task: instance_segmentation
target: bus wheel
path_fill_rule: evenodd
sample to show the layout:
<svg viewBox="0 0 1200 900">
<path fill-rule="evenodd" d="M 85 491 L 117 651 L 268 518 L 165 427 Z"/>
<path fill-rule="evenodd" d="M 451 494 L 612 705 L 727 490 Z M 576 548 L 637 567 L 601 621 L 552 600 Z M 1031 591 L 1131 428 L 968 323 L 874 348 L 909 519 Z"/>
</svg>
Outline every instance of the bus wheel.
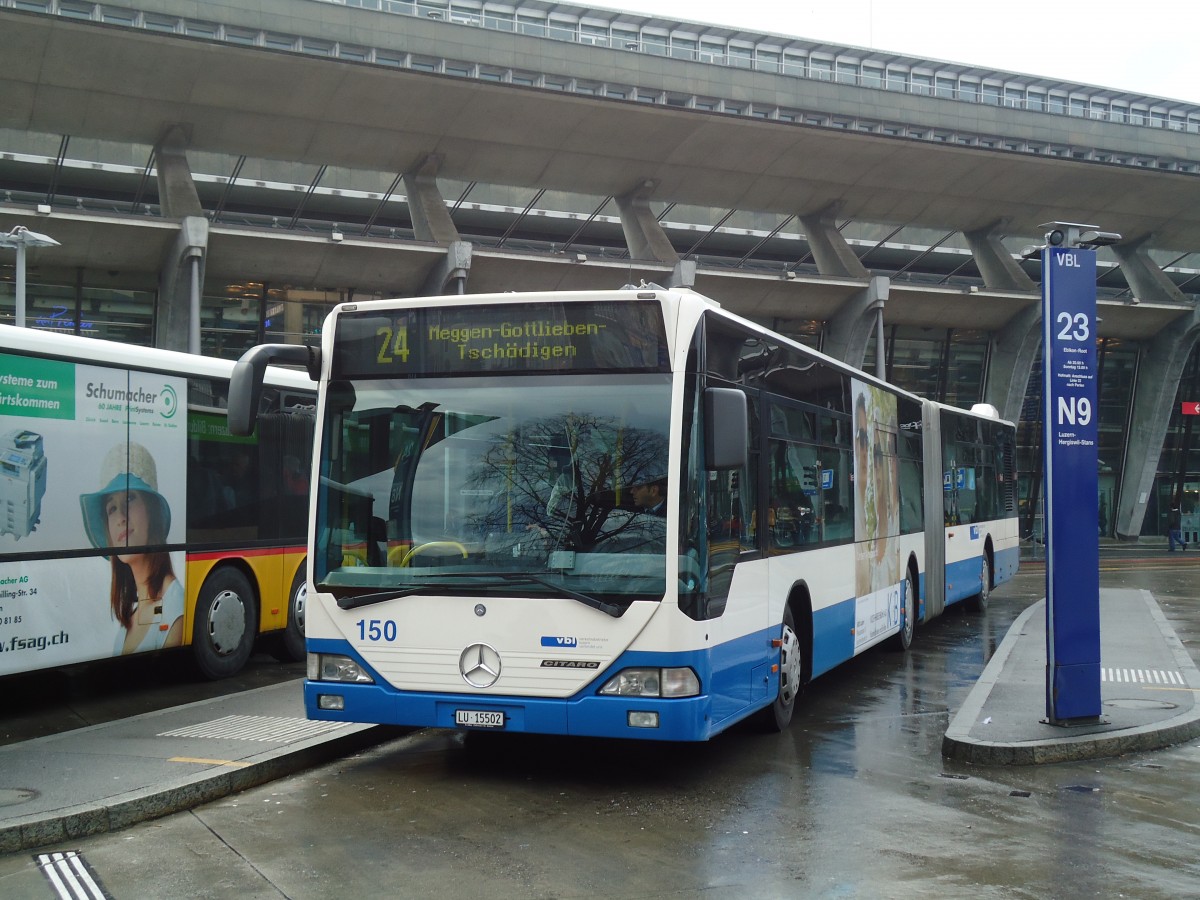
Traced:
<svg viewBox="0 0 1200 900">
<path fill-rule="evenodd" d="M 217 679 L 232 676 L 243 668 L 253 650 L 258 621 L 257 606 L 251 585 L 242 573 L 232 568 L 222 568 L 212 573 L 201 588 L 194 616 L 192 647 L 194 660 L 202 675 L 210 679 Z"/>
<path fill-rule="evenodd" d="M 903 652 L 910 648 L 914 639 L 917 615 L 917 587 L 916 580 L 911 570 L 908 570 L 904 581 L 904 595 L 901 602 L 901 626 L 899 631 L 892 641 L 892 649 Z"/>
<path fill-rule="evenodd" d="M 287 624 L 282 637 L 282 648 L 288 660 L 295 661 L 303 661 L 306 657 L 305 633 L 304 628 L 307 596 L 306 567 L 302 565 L 293 580 L 289 593 Z"/>
<path fill-rule="evenodd" d="M 981 588 L 979 593 L 970 599 L 969 603 L 970 609 L 980 612 L 986 610 L 990 596 L 990 586 L 991 570 L 988 556 L 986 552 L 982 555 L 981 566 Z"/>
<path fill-rule="evenodd" d="M 779 688 L 776 700 L 758 714 L 758 723 L 765 731 L 782 732 L 788 727 L 793 715 L 796 701 L 800 691 L 803 672 L 803 664 L 800 641 L 795 629 L 794 617 L 790 606 L 784 606 L 779 663 Z"/>
</svg>

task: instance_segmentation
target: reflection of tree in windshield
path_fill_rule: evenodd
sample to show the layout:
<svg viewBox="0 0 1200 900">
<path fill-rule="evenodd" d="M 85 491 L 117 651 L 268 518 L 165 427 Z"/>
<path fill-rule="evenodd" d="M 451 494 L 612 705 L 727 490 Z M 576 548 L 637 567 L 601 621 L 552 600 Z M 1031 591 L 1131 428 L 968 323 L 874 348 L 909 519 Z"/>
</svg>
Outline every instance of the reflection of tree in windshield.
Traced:
<svg viewBox="0 0 1200 900">
<path fill-rule="evenodd" d="M 483 533 L 541 531 L 562 549 L 588 550 L 636 531 L 638 517 L 623 512 L 612 516 L 613 510 L 630 509 L 629 485 L 664 477 L 667 438 L 659 432 L 621 425 L 615 418 L 573 413 L 524 422 L 520 431 L 488 447 L 467 484 L 493 496 L 492 504 L 471 516 L 471 523 Z"/>
</svg>

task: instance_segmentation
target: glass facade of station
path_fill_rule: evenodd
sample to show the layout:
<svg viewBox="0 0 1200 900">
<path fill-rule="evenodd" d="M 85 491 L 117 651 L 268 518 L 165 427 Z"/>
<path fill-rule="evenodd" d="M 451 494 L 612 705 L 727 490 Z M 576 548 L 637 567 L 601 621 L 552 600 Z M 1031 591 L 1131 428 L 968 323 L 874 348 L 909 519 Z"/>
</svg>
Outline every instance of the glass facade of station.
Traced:
<svg viewBox="0 0 1200 900">
<path fill-rule="evenodd" d="M 341 294 L 278 288 L 250 281 L 227 285 L 223 295 L 204 295 L 202 307 L 202 353 L 233 359 L 258 342 L 311 343 L 318 341 L 322 322 L 332 305 L 347 298 Z M 885 329 L 886 379 L 917 394 L 966 409 L 983 399 L 990 335 L 973 330 L 891 326 Z M 26 286 L 27 326 L 144 346 L 153 346 L 155 293 L 33 283 Z M 1165 535 L 1171 498 L 1180 497 L 1185 530 L 1200 528 L 1200 417 L 1181 414 L 1182 403 L 1200 401 L 1200 345 L 1191 353 L 1179 385 L 1143 527 L 1142 535 Z M 1120 340 L 1103 337 L 1097 341 L 1099 423 L 1099 536 L 1110 536 L 1126 450 L 1140 347 Z M 1041 356 L 1032 368 L 1018 426 L 1019 505 L 1022 531 L 1034 554 L 1041 537 Z M 12 282 L 0 280 L 0 322 L 13 322 L 15 296 Z M 814 322 L 790 336 L 819 348 L 823 324 Z M 863 370 L 875 372 L 876 347 L 869 345 Z"/>
<path fill-rule="evenodd" d="M 1170 145 L 1147 141 L 1145 154 L 1035 139 L 1036 127 L 1017 136 L 978 132 L 972 104 L 1116 124 L 1125 132 L 1200 134 L 1200 107 L 1174 101 L 893 54 L 534 0 L 503 7 L 473 0 L 345 0 L 345 5 L 443 23 L 779 76 L 761 96 L 704 96 L 647 84 L 620 83 L 451 58 L 432 46 L 420 53 L 296 33 L 309 20 L 303 15 L 254 28 L 159 11 L 78 0 L 0 0 L 0 7 L 270 50 L 692 110 L 698 114 L 727 114 L 959 145 L 1194 175 L 1200 162 L 1170 153 Z M 189 151 L 196 191 L 211 226 L 328 235 L 332 229 L 382 242 L 416 240 L 398 174 Z M 151 146 L 0 129 L 0 202 L 113 215 L 161 218 Z M 462 238 L 478 247 L 547 254 L 570 250 L 605 259 L 629 258 L 614 198 L 443 179 L 438 183 Z M 798 217 L 652 201 L 652 211 L 680 256 L 707 268 L 776 274 L 818 274 Z M 255 342 L 316 342 L 327 310 L 348 295 L 249 278 L 208 279 L 201 302 L 202 353 L 234 359 Z M 36 268 L 27 275 L 26 314 L 28 326 L 141 345 L 154 345 L 158 292 L 143 272 L 47 280 Z M 984 331 L 891 325 L 884 332 L 885 376 L 902 388 L 965 408 L 984 397 L 992 335 Z M 983 282 L 966 242 L 959 232 L 859 221 L 838 222 L 838 230 L 868 270 L 891 278 L 954 287 Z M 1131 425 L 1134 390 L 1144 346 L 1114 337 L 1098 341 L 1100 534 L 1111 533 Z M 1182 401 L 1200 401 L 1200 353 L 1193 349 L 1180 382 L 1142 532 L 1164 535 L 1170 498 L 1181 495 L 1185 522 L 1200 528 L 1200 418 L 1180 414 Z M 914 121 L 883 121 L 800 104 L 811 88 L 792 80 L 786 93 L 773 86 L 789 78 L 887 92 L 947 101 L 962 123 L 944 130 Z M 1040 360 L 1034 367 L 1020 418 L 1019 453 L 1023 535 L 1040 535 Z M 1151 251 L 1150 257 L 1182 291 L 1200 288 L 1194 255 Z M 1112 254 L 1102 250 L 1099 291 L 1105 298 L 1131 295 Z M 13 321 L 15 305 L 11 254 L 0 250 L 0 323 Z M 763 323 L 820 348 L 825 322 L 790 319 Z M 863 366 L 875 372 L 877 347 L 870 342 Z M 565 67 L 557 47 L 543 63 Z M 322 4 L 335 17 L 338 4 Z M 780 104 L 794 94 L 796 107 Z M 1023 264 L 1035 282 L 1040 274 Z"/>
<path fill-rule="evenodd" d="M 320 332 L 320 325 L 332 305 L 342 299 L 337 293 L 276 289 L 252 282 L 232 285 L 236 292 L 203 296 L 201 311 L 201 353 L 234 360 L 247 348 L 261 342 L 302 343 L 315 341 Z M 128 290 L 26 282 L 26 327 L 143 346 L 155 346 L 155 315 L 157 291 Z M 0 323 L 12 325 L 15 319 L 15 286 L 4 266 L 0 266 Z"/>
</svg>

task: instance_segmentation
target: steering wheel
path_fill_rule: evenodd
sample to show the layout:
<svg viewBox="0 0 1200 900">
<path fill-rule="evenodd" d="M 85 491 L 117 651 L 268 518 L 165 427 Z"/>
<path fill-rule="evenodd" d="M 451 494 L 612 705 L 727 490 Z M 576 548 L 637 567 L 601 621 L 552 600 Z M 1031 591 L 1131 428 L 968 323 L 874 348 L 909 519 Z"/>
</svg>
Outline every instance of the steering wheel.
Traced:
<svg viewBox="0 0 1200 900">
<path fill-rule="evenodd" d="M 464 559 L 468 557 L 468 551 L 462 544 L 456 541 L 432 541 L 417 545 L 412 547 L 402 558 L 399 564 L 400 567 L 406 567 L 413 557 L 426 551 L 432 549 L 437 549 L 450 548 L 458 550 Z"/>
</svg>

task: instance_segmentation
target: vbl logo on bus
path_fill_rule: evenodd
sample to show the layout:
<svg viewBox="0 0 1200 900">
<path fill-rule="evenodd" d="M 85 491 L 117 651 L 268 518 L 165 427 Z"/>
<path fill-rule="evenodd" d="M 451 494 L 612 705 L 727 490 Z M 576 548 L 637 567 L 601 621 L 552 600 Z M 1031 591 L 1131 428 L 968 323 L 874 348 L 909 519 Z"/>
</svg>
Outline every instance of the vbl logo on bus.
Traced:
<svg viewBox="0 0 1200 900">
<path fill-rule="evenodd" d="M 571 648 L 577 647 L 577 640 L 575 637 L 561 636 L 541 636 L 541 646 L 546 647 Z"/>
</svg>

